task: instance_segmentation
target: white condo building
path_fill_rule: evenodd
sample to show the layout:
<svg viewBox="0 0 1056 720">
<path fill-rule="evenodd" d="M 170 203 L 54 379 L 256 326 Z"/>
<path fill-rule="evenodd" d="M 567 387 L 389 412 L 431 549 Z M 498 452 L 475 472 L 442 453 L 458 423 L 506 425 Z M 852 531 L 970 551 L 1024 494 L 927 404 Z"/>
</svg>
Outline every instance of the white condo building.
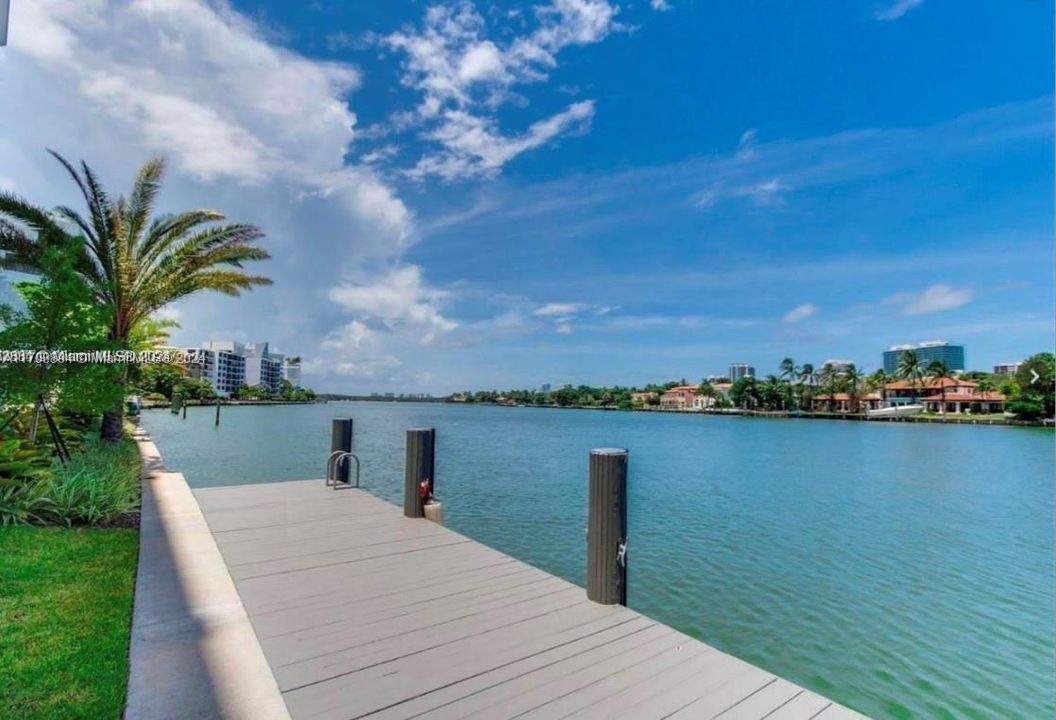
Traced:
<svg viewBox="0 0 1056 720">
<path fill-rule="evenodd" d="M 230 395 L 241 386 L 261 386 L 270 393 L 281 392 L 285 363 L 283 354 L 271 352 L 268 343 L 245 343 L 234 341 L 207 341 L 195 348 L 185 348 L 191 359 L 187 367 L 192 377 L 207 379 L 218 394 L 225 397 Z"/>
<path fill-rule="evenodd" d="M 293 363 L 287 358 L 282 367 L 283 379 L 288 380 L 295 390 L 301 388 L 301 367 L 299 361 Z"/>
</svg>

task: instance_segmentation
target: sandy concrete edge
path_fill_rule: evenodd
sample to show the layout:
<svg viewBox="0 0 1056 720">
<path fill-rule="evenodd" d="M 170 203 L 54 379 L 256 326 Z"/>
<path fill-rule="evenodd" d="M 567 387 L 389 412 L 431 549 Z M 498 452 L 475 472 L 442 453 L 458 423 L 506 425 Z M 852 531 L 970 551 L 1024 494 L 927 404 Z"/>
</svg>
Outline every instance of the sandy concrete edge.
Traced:
<svg viewBox="0 0 1056 720">
<path fill-rule="evenodd" d="M 259 720 L 290 720 L 288 710 L 221 555 L 197 503 L 182 474 L 165 471 L 158 449 L 144 431 L 135 434 L 143 466 L 143 504 L 140 532 L 140 546 L 130 644 L 130 670 L 125 718 L 129 720 L 208 718 Z"/>
</svg>

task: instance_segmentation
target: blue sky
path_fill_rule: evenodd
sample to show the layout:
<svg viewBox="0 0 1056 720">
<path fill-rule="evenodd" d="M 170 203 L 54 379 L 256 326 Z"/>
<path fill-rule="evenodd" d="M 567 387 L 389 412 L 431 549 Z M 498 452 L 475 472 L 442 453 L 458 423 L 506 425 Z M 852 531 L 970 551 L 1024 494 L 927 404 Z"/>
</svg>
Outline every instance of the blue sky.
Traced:
<svg viewBox="0 0 1056 720">
<path fill-rule="evenodd" d="M 890 344 L 936 339 L 963 342 L 973 369 L 1053 347 L 1053 15 L 1051 3 L 1020 0 L 998 3 L 903 0 L 845 3 L 557 0 L 522 3 L 206 2 L 199 0 L 92 1 L 92 16 L 62 0 L 14 4 L 10 47 L 0 51 L 0 92 L 39 109 L 0 131 L 0 183 L 47 204 L 74 199 L 42 151 L 46 145 L 95 164 L 116 188 L 149 153 L 165 153 L 173 171 L 163 202 L 175 207 L 210 205 L 263 226 L 274 258 L 266 269 L 277 284 L 240 299 L 196 298 L 166 311 L 183 325 L 174 339 L 187 345 L 209 337 L 265 340 L 305 359 L 307 382 L 330 391 L 446 391 L 552 383 L 633 384 L 722 373 L 731 361 L 748 361 L 766 375 L 787 355 L 806 363 L 841 357 L 873 371 Z"/>
</svg>

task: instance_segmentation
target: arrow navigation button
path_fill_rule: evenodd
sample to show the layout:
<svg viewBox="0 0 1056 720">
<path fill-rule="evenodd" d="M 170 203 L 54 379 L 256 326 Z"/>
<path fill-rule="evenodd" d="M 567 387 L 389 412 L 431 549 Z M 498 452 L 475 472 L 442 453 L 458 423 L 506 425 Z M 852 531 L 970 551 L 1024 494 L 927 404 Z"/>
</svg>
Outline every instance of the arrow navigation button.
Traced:
<svg viewBox="0 0 1056 720">
<path fill-rule="evenodd" d="M 1030 384 L 1035 384 L 1040 378 L 1040 377 L 1036 371 L 1036 370 L 1032 368 L 1031 371 L 1032 378 L 1030 382 L 1032 383 Z"/>
</svg>

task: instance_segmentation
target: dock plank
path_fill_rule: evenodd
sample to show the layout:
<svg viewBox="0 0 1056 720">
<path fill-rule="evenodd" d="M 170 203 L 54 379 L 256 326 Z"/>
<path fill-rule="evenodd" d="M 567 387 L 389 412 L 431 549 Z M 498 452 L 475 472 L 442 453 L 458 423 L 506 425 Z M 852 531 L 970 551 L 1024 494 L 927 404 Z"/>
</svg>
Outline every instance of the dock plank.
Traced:
<svg viewBox="0 0 1056 720">
<path fill-rule="evenodd" d="M 610 718 L 818 718 L 836 720 L 863 716 L 623 607 L 588 602 L 583 589 L 429 521 L 404 518 L 399 509 L 359 489 L 332 490 L 318 480 L 198 489 L 194 492 L 292 718 L 299 720 L 386 720 L 478 718 L 572 718 L 583 720 Z"/>
</svg>

